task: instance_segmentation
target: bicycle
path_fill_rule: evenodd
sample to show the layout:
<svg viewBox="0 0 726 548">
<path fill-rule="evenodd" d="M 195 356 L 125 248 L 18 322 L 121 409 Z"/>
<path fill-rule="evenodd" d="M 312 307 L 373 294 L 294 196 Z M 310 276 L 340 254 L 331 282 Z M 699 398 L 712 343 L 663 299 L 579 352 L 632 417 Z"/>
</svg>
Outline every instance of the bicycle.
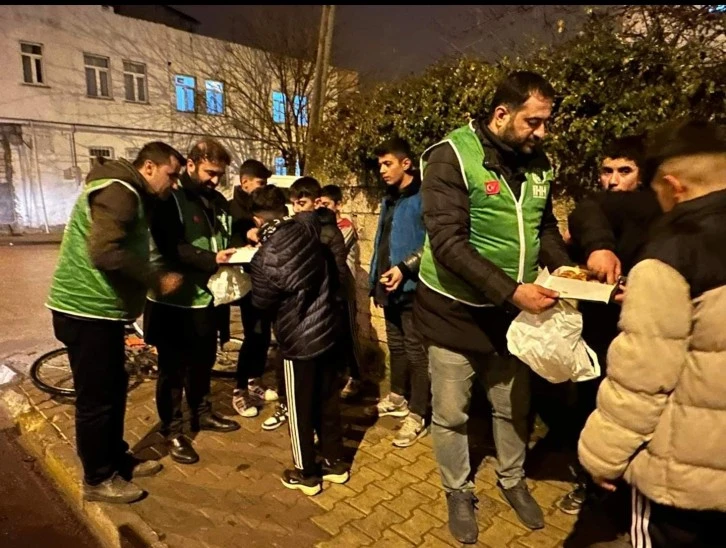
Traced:
<svg viewBox="0 0 726 548">
<path fill-rule="evenodd" d="M 45 353 L 36 359 L 31 366 L 30 373 L 31 380 L 37 388 L 54 396 L 75 398 L 75 392 L 67 349 L 64 347 L 55 349 Z M 127 326 L 125 338 L 126 370 L 135 381 L 130 384 L 130 390 L 142 382 L 158 378 L 158 361 L 156 347 L 144 343 L 142 323 L 135 322 Z M 236 373 L 237 359 L 238 353 L 218 350 L 217 357 L 212 372 L 212 377 L 233 378 Z"/>
</svg>

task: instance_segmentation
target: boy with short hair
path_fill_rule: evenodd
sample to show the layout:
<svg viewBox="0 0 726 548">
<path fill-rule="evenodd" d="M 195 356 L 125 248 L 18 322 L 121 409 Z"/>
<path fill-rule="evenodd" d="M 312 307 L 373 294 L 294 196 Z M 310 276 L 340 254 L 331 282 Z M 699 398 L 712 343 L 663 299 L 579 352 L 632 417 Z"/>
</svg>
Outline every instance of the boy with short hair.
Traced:
<svg viewBox="0 0 726 548">
<path fill-rule="evenodd" d="M 260 229 L 260 248 L 251 261 L 252 303 L 261 310 L 275 314 L 274 329 L 283 356 L 287 398 L 290 414 L 290 433 L 295 469 L 285 471 L 281 481 L 286 488 L 299 490 L 310 496 L 320 493 L 322 480 L 343 484 L 349 477 L 349 467 L 341 461 L 343 448 L 338 395 L 335 385 L 338 357 L 336 345 L 338 334 L 338 320 L 332 295 L 331 279 L 320 238 L 321 225 L 315 212 L 303 212 L 292 218 L 287 216 L 285 196 L 279 188 L 268 186 L 256 190 L 252 195 L 252 210 L 256 224 Z M 323 461 L 322 466 L 317 464 L 314 443 L 314 433 L 318 434 Z"/>
<path fill-rule="evenodd" d="M 676 122 L 661 128 L 649 135 L 643 183 L 651 185 L 665 214 L 654 225 L 642 259 L 629 273 L 620 323 L 621 333 L 608 349 L 608 372 L 599 389 L 596 409 L 588 420 L 579 440 L 579 459 L 599 486 L 613 492 L 620 477 L 632 485 L 633 513 L 631 535 L 634 546 L 671 547 L 723 547 L 723 525 L 726 521 L 726 454 L 723 449 L 726 432 L 726 331 L 723 312 L 726 308 L 726 188 L 726 128 L 708 122 Z"/>
<path fill-rule="evenodd" d="M 320 207 L 321 185 L 315 178 L 305 176 L 296 180 L 289 188 L 289 197 L 294 214 L 305 212 L 313 213 L 321 225 L 320 238 L 323 248 L 323 255 L 328 265 L 331 281 L 331 295 L 337 304 L 345 302 L 348 289 L 348 282 L 346 260 L 346 249 L 341 231 L 337 227 L 336 215 L 331 211 Z M 282 371 L 277 371 L 279 400 L 274 414 L 263 422 L 262 429 L 267 430 L 274 430 L 283 424 L 288 418 L 285 395 L 284 378 Z"/>
<path fill-rule="evenodd" d="M 346 252 L 346 262 L 348 268 L 346 272 L 347 282 L 347 297 L 343 303 L 344 328 L 347 326 L 346 339 L 347 360 L 351 374 L 340 394 L 343 399 L 353 398 L 359 393 L 361 385 L 361 378 L 359 366 L 360 349 L 358 340 L 355 334 L 355 328 L 357 312 L 355 287 L 356 273 L 356 265 L 358 261 L 359 254 L 358 235 L 352 220 L 342 216 L 341 211 L 343 200 L 343 194 L 340 187 L 331 183 L 321 189 L 320 206 L 332 210 L 336 215 L 337 225 L 343 236 Z"/>
</svg>

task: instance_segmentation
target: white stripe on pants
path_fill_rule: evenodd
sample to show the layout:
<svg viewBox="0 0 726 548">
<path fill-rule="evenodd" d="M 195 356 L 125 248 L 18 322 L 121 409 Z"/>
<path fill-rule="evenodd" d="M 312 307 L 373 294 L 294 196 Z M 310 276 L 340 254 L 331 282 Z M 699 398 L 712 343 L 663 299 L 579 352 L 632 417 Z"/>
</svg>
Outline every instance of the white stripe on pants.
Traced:
<svg viewBox="0 0 726 548">
<path fill-rule="evenodd" d="M 634 487 L 632 487 L 632 513 L 631 536 L 631 543 L 634 548 L 653 548 L 648 530 L 650 520 L 651 508 L 651 504 L 648 498 L 643 495 Z"/>
<path fill-rule="evenodd" d="M 295 376 L 292 360 L 284 360 L 284 371 L 286 388 L 288 417 L 288 421 L 292 451 L 294 465 L 299 470 L 303 470 L 302 453 L 300 445 L 300 438 L 298 430 L 297 411 L 295 396 Z"/>
</svg>

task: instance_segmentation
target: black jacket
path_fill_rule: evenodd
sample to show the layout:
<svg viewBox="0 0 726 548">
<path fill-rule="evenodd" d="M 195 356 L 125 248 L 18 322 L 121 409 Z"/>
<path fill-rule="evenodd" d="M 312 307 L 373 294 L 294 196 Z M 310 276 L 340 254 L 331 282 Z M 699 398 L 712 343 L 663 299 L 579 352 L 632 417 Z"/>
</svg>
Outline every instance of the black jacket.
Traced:
<svg viewBox="0 0 726 548">
<path fill-rule="evenodd" d="M 338 300 L 345 300 L 348 288 L 348 282 L 347 251 L 342 233 L 337 225 L 337 219 L 334 212 L 326 208 L 317 208 L 315 213 L 321 226 L 320 239 L 324 247 L 324 251 L 329 268 L 331 287 L 331 292 Z"/>
<path fill-rule="evenodd" d="M 90 194 L 90 212 L 93 220 L 88 238 L 89 254 L 94 267 L 103 272 L 121 295 L 136 293 L 143 287 L 157 289 L 160 273 L 145 261 L 129 251 L 125 244 L 128 237 L 129 227 L 133 225 L 138 215 L 139 201 L 135 193 L 121 184 L 113 184 Z M 140 196 L 147 219 L 152 215 L 153 208 L 161 202 L 153 193 L 147 182 L 135 167 L 124 159 L 114 161 L 99 161 L 89 172 L 86 182 L 109 178 L 121 180 L 132 186 Z"/>
<path fill-rule="evenodd" d="M 232 228 L 232 236 L 230 242 L 230 247 L 243 247 L 249 244 L 247 237 L 247 232 L 256 226 L 253 217 L 251 210 L 252 200 L 251 196 L 242 190 L 241 186 L 234 186 L 233 197 L 229 202 L 229 212 L 233 219 Z"/>
<path fill-rule="evenodd" d="M 567 220 L 572 239 L 571 254 L 578 263 L 585 264 L 590 254 L 597 250 L 609 250 L 615 253 L 622 263 L 622 275 L 626 276 L 639 259 L 647 242 L 651 226 L 662 214 L 654 192 L 648 189 L 631 192 L 602 192 L 587 198 L 579 202 Z M 601 358 L 601 363 L 605 364 L 605 357 L 609 346 L 617 335 L 620 312 L 620 306 L 614 303 L 606 305 L 601 303 L 580 302 L 580 310 L 583 315 L 583 338 Z"/>
<path fill-rule="evenodd" d="M 284 358 L 294 360 L 312 359 L 333 347 L 338 333 L 338 314 L 336 314 L 324 248 L 320 241 L 320 225 L 317 215 L 311 212 L 269 223 L 261 228 L 261 247 L 251 261 L 252 293 L 252 305 L 274 317 L 274 330 Z"/>
<path fill-rule="evenodd" d="M 671 211 L 662 215 L 653 225 L 649 240 L 640 259 L 656 259 L 667 264 L 679 272 L 689 284 L 692 299 L 697 299 L 707 292 L 726 285 L 726 253 L 724 246 L 726 239 L 726 190 L 720 190 L 695 199 L 680 203 Z M 708 378 L 703 378 L 702 382 L 708 382 Z"/>
<path fill-rule="evenodd" d="M 481 308 L 469 306 L 446 297 L 430 289 L 423 283 L 418 284 L 415 305 L 415 318 L 422 335 L 430 342 L 460 352 L 490 353 L 494 350 L 506 354 L 506 334 L 509 324 L 518 311 L 509 301 L 518 284 L 503 271 L 478 253 L 469 243 L 470 218 L 468 193 L 455 151 L 449 144 L 441 144 L 431 152 L 425 169 L 422 191 L 424 221 L 434 255 L 439 263 L 483 294 L 494 306 Z M 519 195 L 526 170 L 546 171 L 551 167 L 547 158 L 539 149 L 530 155 L 518 153 L 495 137 L 484 124 L 478 124 L 477 135 L 485 151 L 484 166 L 504 176 L 515 195 Z M 552 209 L 552 201 L 549 195 L 543 215 L 540 230 L 540 262 L 552 270 L 562 265 L 571 264 Z"/>
</svg>

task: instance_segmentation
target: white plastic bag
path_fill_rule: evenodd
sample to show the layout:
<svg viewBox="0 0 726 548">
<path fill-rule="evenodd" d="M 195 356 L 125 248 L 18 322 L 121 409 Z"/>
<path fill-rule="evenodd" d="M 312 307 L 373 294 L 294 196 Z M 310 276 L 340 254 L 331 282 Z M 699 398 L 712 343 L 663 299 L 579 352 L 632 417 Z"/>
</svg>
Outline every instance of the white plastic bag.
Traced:
<svg viewBox="0 0 726 548">
<path fill-rule="evenodd" d="M 244 297 L 250 291 L 252 286 L 250 276 L 243 271 L 241 267 L 231 266 L 221 266 L 216 273 L 211 276 L 208 283 L 208 286 L 214 298 L 214 306 L 231 303 Z"/>
<path fill-rule="evenodd" d="M 508 350 L 529 366 L 536 373 L 552 383 L 560 383 L 570 380 L 578 382 L 594 379 L 600 376 L 601 369 L 596 353 L 582 340 L 582 315 L 572 303 L 561 299 L 553 308 L 540 314 L 532 314 L 522 311 L 512 323 L 507 334 Z"/>
</svg>

